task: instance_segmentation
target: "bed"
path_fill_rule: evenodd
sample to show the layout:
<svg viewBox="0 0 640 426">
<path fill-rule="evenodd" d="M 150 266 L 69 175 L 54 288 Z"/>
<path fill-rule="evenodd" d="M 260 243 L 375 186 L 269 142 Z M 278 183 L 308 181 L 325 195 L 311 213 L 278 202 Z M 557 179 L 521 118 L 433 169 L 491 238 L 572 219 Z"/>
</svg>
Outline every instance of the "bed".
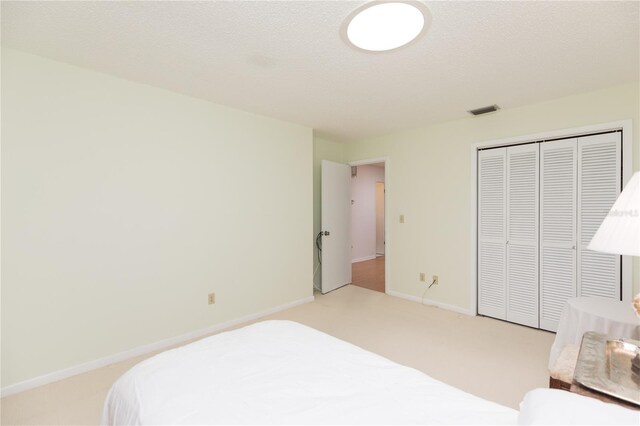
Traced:
<svg viewBox="0 0 640 426">
<path fill-rule="evenodd" d="M 414 369 L 406 367 L 301 324 L 289 321 L 264 321 L 236 330 L 219 334 L 154 356 L 135 366 L 115 382 L 106 398 L 102 420 L 103 424 L 131 425 L 152 424 L 518 424 L 518 411 L 472 395 L 438 381 Z M 544 405 L 535 400 L 532 405 Z"/>
</svg>

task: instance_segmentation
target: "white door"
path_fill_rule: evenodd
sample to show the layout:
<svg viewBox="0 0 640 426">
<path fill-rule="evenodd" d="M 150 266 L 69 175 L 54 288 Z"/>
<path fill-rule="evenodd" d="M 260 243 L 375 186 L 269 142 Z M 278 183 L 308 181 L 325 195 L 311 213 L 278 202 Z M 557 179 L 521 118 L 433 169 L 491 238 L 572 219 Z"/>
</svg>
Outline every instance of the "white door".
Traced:
<svg viewBox="0 0 640 426">
<path fill-rule="evenodd" d="M 587 246 L 617 198 L 621 191 L 621 134 L 617 132 L 583 137 L 578 140 L 578 219 L 577 272 L 577 296 L 596 296 L 621 300 L 620 256 L 588 250 Z"/>
<path fill-rule="evenodd" d="M 540 328 L 551 331 L 556 331 L 561 313 L 568 298 L 577 296 L 576 261 L 576 244 L 577 166 L 577 138 L 542 143 L 540 147 L 541 174 L 540 185 Z"/>
<path fill-rule="evenodd" d="M 478 313 L 500 319 L 506 319 L 506 193 L 506 148 L 497 148 L 480 151 L 478 157 Z"/>
<path fill-rule="evenodd" d="M 322 247 L 321 290 L 323 294 L 348 284 L 352 282 L 351 257 L 351 231 L 350 227 L 351 219 L 351 168 L 347 165 L 324 160 L 321 164 L 321 215 Z"/>
<path fill-rule="evenodd" d="M 538 157 L 538 144 L 527 144 L 507 148 L 507 190 L 506 215 L 507 221 L 506 272 L 507 281 L 506 288 L 507 297 L 506 320 L 533 327 L 538 327 L 539 321 L 538 304 L 539 300 L 538 263 L 538 174 L 539 170 Z"/>
</svg>

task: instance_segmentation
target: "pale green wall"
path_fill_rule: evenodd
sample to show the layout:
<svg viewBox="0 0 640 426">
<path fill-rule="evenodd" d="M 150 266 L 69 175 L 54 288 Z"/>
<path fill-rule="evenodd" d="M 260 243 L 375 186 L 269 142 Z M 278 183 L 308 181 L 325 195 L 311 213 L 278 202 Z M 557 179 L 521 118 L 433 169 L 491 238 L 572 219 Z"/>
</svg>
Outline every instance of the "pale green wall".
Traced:
<svg viewBox="0 0 640 426">
<path fill-rule="evenodd" d="M 248 315 L 311 296 L 312 251 L 308 241 L 313 227 L 312 129 L 240 111 L 27 54 L 2 49 L 2 373 L 3 387 L 48 373 Z M 216 291 L 217 304 L 207 306 L 207 293 Z"/>
<path fill-rule="evenodd" d="M 317 137 L 307 128 L 232 109 L 3 48 L 2 65 L 2 387 L 11 384 L 309 296 L 312 266 L 308 235 L 320 231 L 320 159 L 342 162 L 388 156 L 387 211 L 394 219 L 386 233 L 392 250 L 389 288 L 419 298 L 425 288 L 418 280 L 418 271 L 440 275 L 440 283 L 426 297 L 463 308 L 469 307 L 470 241 L 470 145 L 475 142 L 632 118 L 634 125 L 634 170 L 640 169 L 638 83 L 502 111 L 496 114 L 454 121 L 345 145 Z M 206 306 L 206 293 L 217 291 L 217 305 Z M 634 288 L 639 289 L 640 266 L 635 261 Z M 406 214 L 406 224 L 399 225 L 397 215 Z"/>
<path fill-rule="evenodd" d="M 345 145 L 345 161 L 351 161 L 388 156 L 387 211 L 390 216 L 390 227 L 387 231 L 387 242 L 390 249 L 388 289 L 421 298 L 426 286 L 418 280 L 418 272 L 426 272 L 428 277 L 435 274 L 439 275 L 440 284 L 427 292 L 426 298 L 465 309 L 470 307 L 471 237 L 470 217 L 471 189 L 471 144 L 478 142 L 628 119 L 633 119 L 633 142 L 634 170 L 640 169 L 640 152 L 638 133 L 640 129 L 639 85 L 635 83 L 517 108 L 501 110 L 495 114 L 452 121 L 404 132 L 365 140 Z M 640 266 L 637 258 L 634 265 L 634 288 L 637 293 L 640 288 Z M 399 214 L 406 215 L 406 224 L 398 224 Z"/>
<path fill-rule="evenodd" d="M 315 236 L 321 231 L 321 203 L 320 199 L 321 195 L 321 161 L 326 160 L 338 162 L 344 162 L 344 144 L 334 142 L 314 135 L 313 144 L 313 237 L 313 261 L 315 274 L 314 279 L 316 287 L 320 288 L 321 278 L 321 269 L 318 265 L 317 254 L 317 250 L 315 244 Z"/>
</svg>

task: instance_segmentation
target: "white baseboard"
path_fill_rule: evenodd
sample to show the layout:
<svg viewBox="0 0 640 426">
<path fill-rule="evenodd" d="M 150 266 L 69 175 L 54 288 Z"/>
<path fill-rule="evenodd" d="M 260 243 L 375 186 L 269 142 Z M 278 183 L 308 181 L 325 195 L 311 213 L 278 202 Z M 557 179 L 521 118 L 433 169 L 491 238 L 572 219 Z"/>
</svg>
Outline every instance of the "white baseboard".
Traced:
<svg viewBox="0 0 640 426">
<path fill-rule="evenodd" d="M 26 380 L 0 389 L 0 398 L 21 392 L 50 383 L 93 370 L 131 358 L 177 345 L 184 342 L 211 334 L 215 332 L 247 322 L 306 303 L 314 301 L 314 296 L 310 296 L 305 298 L 271 308 L 263 311 L 220 323 L 182 335 L 137 347 L 132 349 L 102 358 Z"/>
<path fill-rule="evenodd" d="M 410 295 L 392 290 L 387 290 L 386 294 L 396 297 L 419 303 L 438 307 L 439 308 L 471 316 L 475 316 L 475 313 L 467 309 L 462 308 L 454 305 L 451 305 L 429 299 L 422 299 L 421 297 Z"/>
<path fill-rule="evenodd" d="M 367 256 L 355 259 L 352 260 L 352 263 L 362 262 L 363 261 L 372 260 L 376 258 L 378 256 L 374 255 L 369 255 L 371 256 Z"/>
</svg>

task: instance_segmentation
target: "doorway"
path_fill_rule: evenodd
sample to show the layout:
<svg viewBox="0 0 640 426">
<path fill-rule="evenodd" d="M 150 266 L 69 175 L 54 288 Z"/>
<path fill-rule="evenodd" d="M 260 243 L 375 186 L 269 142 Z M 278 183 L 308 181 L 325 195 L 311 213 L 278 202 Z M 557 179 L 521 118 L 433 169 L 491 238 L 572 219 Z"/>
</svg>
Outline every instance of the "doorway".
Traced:
<svg viewBox="0 0 640 426">
<path fill-rule="evenodd" d="M 380 292 L 385 292 L 385 202 L 385 162 L 380 162 L 366 164 L 352 165 L 351 174 L 351 244 L 352 284 L 361 287 Z"/>
</svg>

